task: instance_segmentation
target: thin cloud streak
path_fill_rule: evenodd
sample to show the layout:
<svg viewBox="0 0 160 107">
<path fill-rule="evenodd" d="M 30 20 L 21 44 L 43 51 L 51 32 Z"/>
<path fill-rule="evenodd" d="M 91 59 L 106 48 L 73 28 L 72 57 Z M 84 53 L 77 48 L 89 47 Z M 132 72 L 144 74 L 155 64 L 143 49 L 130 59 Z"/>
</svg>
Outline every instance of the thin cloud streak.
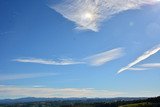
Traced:
<svg viewBox="0 0 160 107">
<path fill-rule="evenodd" d="M 139 71 L 150 70 L 151 69 L 160 68 L 160 63 L 148 63 L 144 64 L 138 65 L 138 67 L 133 67 L 128 69 L 128 70 Z"/>
<path fill-rule="evenodd" d="M 141 67 L 152 68 L 160 68 L 160 63 L 148 63 L 140 65 Z"/>
<path fill-rule="evenodd" d="M 50 7 L 62 15 L 69 20 L 75 22 L 75 24 L 78 26 L 75 28 L 83 30 L 91 30 L 96 32 L 98 31 L 101 24 L 104 20 L 108 20 L 110 18 L 114 15 L 119 13 L 125 11 L 132 9 L 136 9 L 139 8 L 144 5 L 150 5 L 159 2 L 159 0 L 63 0 L 61 3 L 51 6 Z"/>
<path fill-rule="evenodd" d="M 18 58 L 20 59 L 15 59 L 12 61 L 27 63 L 35 63 L 40 64 L 53 65 L 68 65 L 81 64 L 85 62 L 72 61 L 74 60 L 71 59 L 62 59 L 58 60 L 54 61 L 56 60 L 50 60 L 52 59 L 48 60 L 44 59 L 32 58 Z"/>
<path fill-rule="evenodd" d="M 55 60 L 50 59 L 48 60 L 43 59 L 31 58 L 22 58 L 14 59 L 13 61 L 25 63 L 35 63 L 39 64 L 54 65 L 62 65 L 60 66 L 68 65 L 83 64 L 87 64 L 93 66 L 99 66 L 104 64 L 108 62 L 119 58 L 123 56 L 124 52 L 123 53 L 123 48 L 116 48 L 114 49 L 100 53 L 84 58 L 77 61 L 72 59 L 73 58 L 67 59 L 62 59 L 57 61 Z"/>
<path fill-rule="evenodd" d="M 123 48 L 118 48 L 114 49 L 111 49 L 113 50 L 103 52 L 92 56 L 90 56 L 84 59 L 86 62 L 89 62 L 87 63 L 93 66 L 99 66 L 104 64 L 108 62 L 119 58 L 123 56 L 124 55 L 123 50 Z"/>
<path fill-rule="evenodd" d="M 160 52 L 160 44 L 158 44 L 158 45 L 154 47 L 150 50 L 146 51 L 144 54 L 139 57 L 134 61 L 129 64 L 125 67 L 121 68 L 117 73 L 120 73 L 125 71 L 137 64 L 142 61 L 157 53 L 159 50 Z"/>
<path fill-rule="evenodd" d="M 0 75 L 0 81 L 14 80 L 23 79 L 36 78 L 45 77 L 59 75 L 56 73 L 30 73 L 26 74 L 10 74 L 2 75 L 4 74 Z"/>
<path fill-rule="evenodd" d="M 113 91 L 103 90 L 99 90 L 91 88 L 49 88 L 35 87 L 37 88 L 31 87 L 32 88 L 28 87 L 24 87 L 10 86 L 0 86 L 0 95 L 4 97 L 2 98 L 12 98 L 29 97 L 38 97 L 51 98 L 56 97 L 61 98 L 78 97 L 87 97 L 91 98 L 98 97 L 116 97 L 124 95 L 126 93 Z"/>
<path fill-rule="evenodd" d="M 130 68 L 127 70 L 138 71 L 148 70 L 148 68 Z"/>
</svg>

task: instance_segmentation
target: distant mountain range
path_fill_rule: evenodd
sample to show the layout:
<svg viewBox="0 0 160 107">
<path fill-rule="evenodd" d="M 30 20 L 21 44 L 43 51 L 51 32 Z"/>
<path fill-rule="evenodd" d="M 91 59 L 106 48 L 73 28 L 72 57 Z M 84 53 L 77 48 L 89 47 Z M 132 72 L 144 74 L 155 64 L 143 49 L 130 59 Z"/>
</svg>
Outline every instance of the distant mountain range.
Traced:
<svg viewBox="0 0 160 107">
<path fill-rule="evenodd" d="M 0 104 L 7 104 L 22 103 L 35 102 L 39 102 L 54 101 L 72 101 L 85 102 L 90 103 L 94 102 L 92 103 L 101 102 L 108 102 L 123 101 L 128 101 L 139 100 L 148 99 L 144 97 L 136 97 L 138 98 L 132 97 L 134 98 L 129 97 L 125 97 L 109 98 L 84 98 L 86 97 L 82 98 L 41 98 L 29 97 L 25 97 L 27 98 L 12 99 L 6 99 L 0 100 Z"/>
</svg>

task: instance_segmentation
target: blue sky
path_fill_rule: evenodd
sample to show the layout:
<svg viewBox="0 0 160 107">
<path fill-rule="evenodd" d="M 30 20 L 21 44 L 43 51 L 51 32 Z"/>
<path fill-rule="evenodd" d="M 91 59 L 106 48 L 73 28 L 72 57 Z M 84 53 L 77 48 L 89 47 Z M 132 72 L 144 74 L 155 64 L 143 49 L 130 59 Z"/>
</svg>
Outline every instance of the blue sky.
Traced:
<svg viewBox="0 0 160 107">
<path fill-rule="evenodd" d="M 70 0 L 67 1 L 71 4 L 56 0 L 51 1 L 41 0 L 34 0 L 30 1 L 26 0 L 1 0 L 0 3 L 0 78 L 0 99 L 6 98 L 33 97 L 99 97 L 140 96 L 156 96 L 160 95 L 160 71 L 159 73 L 160 67 L 160 35 L 160 2 L 153 0 L 142 0 L 143 3 L 139 2 L 131 3 L 129 1 L 125 8 L 124 3 L 120 0 L 120 5 L 114 7 L 112 12 L 106 8 L 101 6 L 89 5 L 86 9 L 86 5 L 93 3 L 91 2 L 87 2 L 83 5 L 83 0 L 79 0 L 78 6 L 72 10 L 72 5 L 75 5 L 75 2 L 70 3 Z M 102 9 L 109 13 L 103 13 Z M 83 9 L 88 10 L 86 14 Z M 67 10 L 62 11 L 63 7 Z M 116 4 L 111 2 L 110 4 L 114 5 Z M 80 6 L 82 10 L 78 11 Z"/>
</svg>

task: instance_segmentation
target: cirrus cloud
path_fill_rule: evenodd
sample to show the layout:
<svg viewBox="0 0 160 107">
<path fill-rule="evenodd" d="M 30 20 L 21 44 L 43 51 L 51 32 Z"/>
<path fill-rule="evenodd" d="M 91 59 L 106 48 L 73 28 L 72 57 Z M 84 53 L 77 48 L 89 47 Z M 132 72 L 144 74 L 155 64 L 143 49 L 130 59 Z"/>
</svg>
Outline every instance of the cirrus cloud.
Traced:
<svg viewBox="0 0 160 107">
<path fill-rule="evenodd" d="M 148 63 L 140 65 L 141 67 L 150 68 L 160 68 L 160 63 Z"/>
<path fill-rule="evenodd" d="M 96 97 L 116 97 L 121 96 L 125 94 L 124 92 L 111 91 L 107 90 L 100 90 L 99 88 L 99 90 L 91 88 L 50 88 L 34 87 L 26 87 L 10 86 L 0 85 L 0 95 L 4 98 L 12 98 L 29 97 L 38 97 L 51 98 L 56 97 L 61 98 L 78 97 L 87 97 L 91 98 Z"/>
<path fill-rule="evenodd" d="M 114 15 L 127 10 L 140 8 L 140 7 L 144 5 L 157 3 L 160 0 L 64 0 L 58 4 L 51 6 L 52 10 L 53 9 L 62 15 L 69 20 L 75 22 L 75 24 L 78 26 L 75 28 L 84 30 L 88 29 L 94 31 L 98 31 L 99 29 L 100 23 L 101 23 L 105 20 L 109 19 L 110 18 Z"/>
<path fill-rule="evenodd" d="M 12 61 L 27 63 L 35 63 L 39 64 L 54 65 L 66 65 L 81 64 L 85 62 L 74 61 L 73 59 L 64 59 L 54 60 L 50 59 L 46 60 L 48 59 L 33 58 L 17 58 L 19 59 L 15 59 Z"/>
<path fill-rule="evenodd" d="M 86 58 L 83 59 L 91 65 L 94 66 L 99 66 L 105 64 L 105 63 L 119 58 L 123 56 L 124 55 L 123 48 L 118 48 L 114 49 L 100 53 L 90 56 Z"/>
<path fill-rule="evenodd" d="M 2 74 L 0 76 L 0 81 L 14 80 L 25 79 L 38 78 L 51 76 L 60 75 L 56 73 L 24 73 L 22 74 L 4 74 L 6 75 Z"/>
<path fill-rule="evenodd" d="M 83 64 L 87 64 L 93 66 L 99 66 L 104 64 L 108 62 L 119 58 L 123 56 L 124 55 L 124 51 L 123 53 L 124 49 L 122 48 L 117 48 L 110 50 L 106 51 L 96 54 L 86 57 L 77 61 L 78 60 L 73 60 L 72 58 L 66 59 L 55 60 L 51 59 L 45 60 L 47 59 L 31 58 L 23 58 L 13 59 L 13 61 L 25 63 L 35 63 L 39 64 L 52 65 L 62 65 L 60 66 L 68 65 Z"/>
<path fill-rule="evenodd" d="M 118 72 L 119 73 L 123 72 L 129 69 L 140 62 L 146 59 L 160 51 L 160 44 L 158 44 L 158 45 L 147 51 L 142 55 L 139 57 L 137 59 L 126 66 L 120 69 Z"/>
</svg>

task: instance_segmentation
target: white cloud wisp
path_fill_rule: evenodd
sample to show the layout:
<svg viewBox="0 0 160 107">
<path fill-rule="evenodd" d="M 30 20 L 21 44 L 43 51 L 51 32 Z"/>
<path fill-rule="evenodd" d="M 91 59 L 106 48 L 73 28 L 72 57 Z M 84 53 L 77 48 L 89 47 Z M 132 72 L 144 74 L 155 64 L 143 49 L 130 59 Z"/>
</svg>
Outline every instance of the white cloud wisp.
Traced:
<svg viewBox="0 0 160 107">
<path fill-rule="evenodd" d="M 141 67 L 152 68 L 160 68 L 160 63 L 148 63 L 140 65 Z"/>
<path fill-rule="evenodd" d="M 114 15 L 124 11 L 132 9 L 136 9 L 144 5 L 153 4 L 159 2 L 159 0 L 64 0 L 59 4 L 57 4 L 50 7 L 62 15 L 69 20 L 75 22 L 77 26 L 77 29 L 86 30 L 98 31 L 99 29 L 100 23 L 104 22 L 103 21 L 108 19 Z"/>
<path fill-rule="evenodd" d="M 4 74 L 6 75 L 2 74 L 0 76 L 0 81 L 12 80 L 23 79 L 36 78 L 45 77 L 59 75 L 56 73 L 29 73 L 25 74 L 7 74 L 9 75 Z"/>
<path fill-rule="evenodd" d="M 77 61 L 73 60 L 72 58 L 68 59 L 52 60 L 53 59 L 47 60 L 43 59 L 31 58 L 22 58 L 14 59 L 13 61 L 25 63 L 35 63 L 39 64 L 54 65 L 62 65 L 60 66 L 69 65 L 82 64 L 86 64 L 94 66 L 99 66 L 104 64 L 110 61 L 120 58 L 122 55 L 123 57 L 123 49 L 121 48 L 116 48 L 114 49 L 100 53 L 84 58 Z"/>
<path fill-rule="evenodd" d="M 56 60 L 47 60 L 43 59 L 31 58 L 18 58 L 20 59 L 15 59 L 12 61 L 27 63 L 35 63 L 40 64 L 53 65 L 67 65 L 80 64 L 85 63 L 83 62 L 74 61 L 71 59 L 61 59 L 54 61 Z"/>
<path fill-rule="evenodd" d="M 119 58 L 123 56 L 124 55 L 123 50 L 122 48 L 118 48 L 114 49 L 111 49 L 113 50 L 103 52 L 98 54 L 96 54 L 92 56 L 90 56 L 84 59 L 86 62 L 89 62 L 87 63 L 93 66 L 99 66 L 104 64 L 108 62 Z"/>
<path fill-rule="evenodd" d="M 127 70 L 138 71 L 148 70 L 148 68 L 130 68 Z"/>
<path fill-rule="evenodd" d="M 87 97 L 91 98 L 98 97 L 118 97 L 123 95 L 126 93 L 113 91 L 103 90 L 99 90 L 91 88 L 45 88 L 35 87 L 37 88 L 31 87 L 32 88 L 28 87 L 24 87 L 10 86 L 1 85 L 0 88 L 0 93 L 1 97 L 6 98 L 13 98 L 30 97 L 37 97 L 52 98 L 56 97 L 61 98 L 78 97 L 78 98 L 83 97 Z"/>
<path fill-rule="evenodd" d="M 146 51 L 144 54 L 139 57 L 134 61 L 129 64 L 125 67 L 122 68 L 117 72 L 120 73 L 127 70 L 140 62 L 146 59 L 155 54 L 159 51 L 160 51 L 160 44 L 158 44 L 158 45 L 154 47 L 150 50 Z"/>
</svg>

